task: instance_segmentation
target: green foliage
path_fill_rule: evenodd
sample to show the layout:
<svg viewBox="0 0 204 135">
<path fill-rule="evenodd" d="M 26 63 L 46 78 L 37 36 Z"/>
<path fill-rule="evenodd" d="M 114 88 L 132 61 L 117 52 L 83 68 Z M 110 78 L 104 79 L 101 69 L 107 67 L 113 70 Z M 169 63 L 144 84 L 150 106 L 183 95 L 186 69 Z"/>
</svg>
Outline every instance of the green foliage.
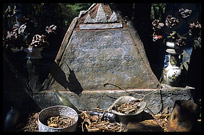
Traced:
<svg viewBox="0 0 204 135">
<path fill-rule="evenodd" d="M 34 29 L 35 33 L 37 33 L 45 29 L 43 27 L 54 24 L 59 28 L 66 31 L 67 28 L 70 24 L 73 19 L 73 18 L 78 16 L 80 11 L 83 10 L 87 10 L 90 6 L 93 3 L 21 3 L 23 11 L 23 15 L 27 17 L 31 17 L 36 20 L 37 24 L 36 28 L 40 29 L 42 30 L 37 31 L 37 29 Z M 3 7 L 4 12 L 9 4 L 10 5 L 13 3 L 5 3 L 4 2 Z"/>
<path fill-rule="evenodd" d="M 166 3 L 152 3 L 151 8 L 151 15 L 150 16 L 151 20 L 157 19 L 162 20 L 164 16 L 166 7 Z"/>
<path fill-rule="evenodd" d="M 83 10 L 87 10 L 88 8 L 89 6 L 90 8 L 91 3 L 60 3 L 58 4 L 59 6 L 62 10 L 61 15 L 63 19 L 64 25 L 66 26 L 70 25 L 70 24 L 74 17 L 78 16 L 80 11 Z"/>
</svg>

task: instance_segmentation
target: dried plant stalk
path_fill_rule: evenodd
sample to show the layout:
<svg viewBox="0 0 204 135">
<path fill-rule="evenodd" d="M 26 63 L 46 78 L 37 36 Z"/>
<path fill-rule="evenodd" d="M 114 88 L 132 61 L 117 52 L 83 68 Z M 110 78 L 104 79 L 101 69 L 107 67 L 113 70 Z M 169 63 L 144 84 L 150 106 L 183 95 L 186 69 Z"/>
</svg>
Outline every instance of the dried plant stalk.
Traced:
<svg viewBox="0 0 204 135">
<path fill-rule="evenodd" d="M 114 122 L 112 123 L 106 120 L 103 120 L 104 114 L 104 113 L 103 111 L 103 115 L 100 117 L 96 115 L 90 116 L 92 115 L 90 115 L 86 112 L 82 112 L 80 115 L 80 116 L 83 120 L 81 124 L 82 124 L 82 131 L 86 131 L 85 130 L 89 132 L 120 132 L 120 124 L 116 122 Z"/>
</svg>

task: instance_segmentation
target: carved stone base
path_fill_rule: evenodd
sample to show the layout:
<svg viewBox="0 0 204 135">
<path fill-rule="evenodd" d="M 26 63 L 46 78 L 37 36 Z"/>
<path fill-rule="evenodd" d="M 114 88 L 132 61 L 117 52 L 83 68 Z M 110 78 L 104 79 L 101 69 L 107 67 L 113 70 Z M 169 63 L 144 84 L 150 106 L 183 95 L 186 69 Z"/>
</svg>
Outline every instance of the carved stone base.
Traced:
<svg viewBox="0 0 204 135">
<path fill-rule="evenodd" d="M 60 94 L 61 93 L 67 97 L 78 109 L 82 109 L 82 110 L 86 109 L 90 110 L 95 108 L 98 107 L 104 109 L 106 109 L 113 104 L 114 101 L 121 96 L 132 96 L 139 99 L 143 99 L 147 104 L 146 107 L 147 107 L 155 114 L 156 114 L 168 107 L 170 112 L 171 111 L 176 100 L 193 100 L 191 92 L 194 88 L 188 86 L 184 88 L 178 87 L 171 87 L 163 85 L 163 89 L 140 89 L 118 90 L 97 90 L 87 91 L 87 90 L 82 92 L 78 95 L 72 92 L 68 91 L 60 91 Z M 35 94 L 34 96 L 34 100 L 38 106 L 42 109 L 49 106 L 56 105 L 57 105 L 57 101 L 55 96 L 52 90 L 46 90 Z"/>
</svg>

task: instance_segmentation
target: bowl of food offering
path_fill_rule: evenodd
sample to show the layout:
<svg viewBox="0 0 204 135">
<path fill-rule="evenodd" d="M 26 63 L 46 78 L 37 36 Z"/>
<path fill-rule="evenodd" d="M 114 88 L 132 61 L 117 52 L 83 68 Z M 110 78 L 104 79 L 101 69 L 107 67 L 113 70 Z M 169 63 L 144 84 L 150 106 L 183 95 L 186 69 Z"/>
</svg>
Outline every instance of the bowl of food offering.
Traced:
<svg viewBox="0 0 204 135">
<path fill-rule="evenodd" d="M 108 109 L 110 111 L 115 114 L 116 114 L 116 115 L 119 119 L 119 121 L 125 124 L 129 123 L 127 122 L 136 121 L 141 121 L 142 119 L 142 113 L 144 109 L 146 106 L 146 102 L 142 101 L 131 96 L 122 96 L 118 98 Z"/>
<path fill-rule="evenodd" d="M 43 109 L 39 112 L 38 117 L 38 128 L 39 132 L 75 132 L 77 128 L 78 120 L 78 115 L 76 111 L 70 107 L 61 105 L 57 105 L 55 106 L 51 106 Z"/>
</svg>

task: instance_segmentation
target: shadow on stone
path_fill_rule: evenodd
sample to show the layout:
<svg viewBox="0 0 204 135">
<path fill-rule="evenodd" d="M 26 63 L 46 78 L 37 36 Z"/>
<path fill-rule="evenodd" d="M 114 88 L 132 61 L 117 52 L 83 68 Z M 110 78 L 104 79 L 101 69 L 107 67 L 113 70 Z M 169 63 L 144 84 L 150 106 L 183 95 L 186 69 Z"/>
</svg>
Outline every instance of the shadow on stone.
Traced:
<svg viewBox="0 0 204 135">
<path fill-rule="evenodd" d="M 70 67 L 68 67 L 69 69 L 70 75 L 69 73 L 68 81 L 69 81 L 68 85 L 68 89 L 73 92 L 77 94 L 78 95 L 83 91 L 83 87 L 82 89 L 81 85 L 76 77 L 76 76 L 73 70 L 70 69 Z"/>
<path fill-rule="evenodd" d="M 51 74 L 53 77 L 55 81 L 56 81 L 62 86 L 66 89 L 68 89 L 72 92 L 76 93 L 78 95 L 83 91 L 83 87 L 82 89 L 81 85 L 76 77 L 76 76 L 73 70 L 72 71 L 68 65 L 67 65 L 69 69 L 69 75 L 67 79 L 66 75 L 62 69 L 55 63 L 54 62 L 55 72 L 56 73 L 52 72 L 51 73 Z"/>
<path fill-rule="evenodd" d="M 52 63 L 55 64 L 53 66 L 55 70 L 55 72 L 50 72 L 55 81 L 56 81 L 66 89 L 68 86 L 68 81 L 66 79 L 66 75 L 65 74 L 61 69 L 56 63 Z M 57 74 L 54 73 L 57 72 Z"/>
</svg>

